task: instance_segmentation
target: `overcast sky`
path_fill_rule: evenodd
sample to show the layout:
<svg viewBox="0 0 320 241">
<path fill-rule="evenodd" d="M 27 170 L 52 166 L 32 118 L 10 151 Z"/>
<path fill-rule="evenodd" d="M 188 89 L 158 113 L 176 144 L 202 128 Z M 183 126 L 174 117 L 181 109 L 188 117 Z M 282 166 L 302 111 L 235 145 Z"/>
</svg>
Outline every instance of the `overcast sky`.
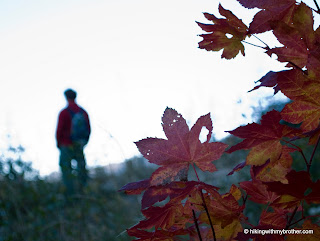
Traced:
<svg viewBox="0 0 320 241">
<path fill-rule="evenodd" d="M 255 86 L 254 82 L 271 70 L 277 71 L 284 68 L 261 50 L 247 45 L 245 58 L 240 55 L 232 61 L 220 60 L 221 53 L 206 52 L 197 48 L 200 37 L 196 35 L 203 33 L 194 21 L 207 22 L 201 12 L 217 13 L 218 4 L 217 0 L 77 0 L 70 1 L 60 0 L 51 1 L 35 0 L 2 0 L 0 4 L 0 136 L 0 147 L 2 151 L 9 145 L 21 145 L 26 148 L 25 159 L 33 162 L 33 166 L 43 175 L 59 170 L 58 162 L 59 152 L 56 146 L 55 135 L 58 113 L 66 104 L 63 93 L 66 88 L 74 88 L 78 93 L 77 102 L 89 112 L 92 128 L 91 140 L 85 150 L 88 165 L 93 166 L 119 162 L 138 154 L 137 150 L 133 142 L 148 137 L 164 137 L 161 126 L 161 118 L 166 106 L 176 108 L 192 126 L 199 116 L 211 112 L 215 136 L 220 139 L 225 135 L 224 131 L 233 129 L 240 125 L 251 122 L 251 106 L 257 106 L 260 96 L 271 96 L 273 92 L 262 88 L 254 93 L 246 93 Z M 241 7 L 235 0 L 220 1 L 224 7 L 231 10 L 241 18 L 246 24 L 250 22 L 255 10 L 249 12 Z M 276 44 L 268 35 L 262 36 L 266 42 Z M 257 43 L 254 39 L 248 40 Z"/>
</svg>

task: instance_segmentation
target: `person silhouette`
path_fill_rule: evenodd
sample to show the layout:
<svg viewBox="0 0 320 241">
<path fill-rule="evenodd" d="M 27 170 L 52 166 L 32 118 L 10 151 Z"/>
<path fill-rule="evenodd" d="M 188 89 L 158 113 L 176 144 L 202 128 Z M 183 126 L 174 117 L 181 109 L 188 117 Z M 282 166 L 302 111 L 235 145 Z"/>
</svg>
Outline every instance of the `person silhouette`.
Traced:
<svg viewBox="0 0 320 241">
<path fill-rule="evenodd" d="M 81 193 L 86 185 L 88 177 L 86 166 L 86 162 L 83 151 L 84 147 L 88 142 L 91 130 L 89 118 L 88 114 L 83 108 L 76 104 L 77 93 L 72 89 L 67 89 L 64 94 L 68 103 L 66 107 L 60 111 L 57 124 L 56 135 L 57 146 L 60 151 L 59 165 L 62 173 L 62 179 L 65 186 L 67 195 L 75 194 L 76 190 L 77 190 Z M 75 160 L 77 164 L 76 169 L 73 169 L 72 160 Z M 76 185 L 75 175 L 78 179 L 78 185 Z"/>
</svg>

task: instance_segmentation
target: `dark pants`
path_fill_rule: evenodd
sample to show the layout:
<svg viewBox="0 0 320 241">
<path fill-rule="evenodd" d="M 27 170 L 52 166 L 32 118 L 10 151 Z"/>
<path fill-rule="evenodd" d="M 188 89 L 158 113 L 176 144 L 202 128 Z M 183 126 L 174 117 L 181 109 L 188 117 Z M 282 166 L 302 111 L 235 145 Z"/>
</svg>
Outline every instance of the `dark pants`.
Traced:
<svg viewBox="0 0 320 241">
<path fill-rule="evenodd" d="M 74 194 L 77 189 L 81 193 L 83 189 L 87 182 L 87 175 L 86 164 L 83 151 L 83 146 L 78 144 L 74 144 L 71 146 L 60 146 L 60 159 L 59 164 L 61 169 L 62 175 L 62 179 L 65 185 L 67 190 L 67 194 L 70 195 Z M 73 169 L 71 162 L 74 159 L 77 163 L 76 169 Z"/>
</svg>

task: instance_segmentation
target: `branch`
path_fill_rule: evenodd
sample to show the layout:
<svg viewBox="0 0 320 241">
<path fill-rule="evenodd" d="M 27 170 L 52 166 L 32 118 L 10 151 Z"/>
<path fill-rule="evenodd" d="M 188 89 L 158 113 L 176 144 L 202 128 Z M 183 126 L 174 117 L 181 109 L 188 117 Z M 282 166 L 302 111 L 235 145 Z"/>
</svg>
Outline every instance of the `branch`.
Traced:
<svg viewBox="0 0 320 241">
<path fill-rule="evenodd" d="M 216 237 L 213 225 L 208 209 L 203 195 L 202 190 L 200 190 L 201 197 L 203 202 L 203 206 L 206 212 L 207 216 L 209 220 L 210 225 L 213 235 L 214 241 L 216 241 Z"/>
<path fill-rule="evenodd" d="M 200 241 L 202 241 L 202 239 L 200 231 L 197 220 L 195 213 L 195 212 L 192 208 L 192 210 L 194 221 L 198 235 Z"/>
<path fill-rule="evenodd" d="M 245 204 L 247 200 L 248 195 L 246 194 L 245 198 L 242 194 L 243 205 L 245 205 Z"/>
<path fill-rule="evenodd" d="M 289 225 L 290 226 L 294 216 L 295 216 L 296 213 L 298 209 L 298 206 L 296 206 L 290 218 L 288 223 L 285 228 L 286 229 L 288 229 Z"/>
<path fill-rule="evenodd" d="M 200 190 L 201 197 L 203 202 L 203 206 L 205 210 L 209 220 L 211 229 L 213 234 L 214 240 L 215 241 L 216 241 L 216 237 L 214 229 L 212 222 L 207 206 L 203 195 L 202 190 Z M 200 182 L 200 181 L 199 177 L 195 168 L 195 166 L 193 163 L 192 166 L 195 172 L 197 178 L 199 182 Z M 195 218 L 195 213 L 194 216 Z"/>
<path fill-rule="evenodd" d="M 289 225 L 288 228 L 291 226 L 295 225 L 296 224 L 305 219 L 305 217 L 303 217 L 294 222 Z"/>
<path fill-rule="evenodd" d="M 309 166 L 307 167 L 311 168 L 310 167 L 312 163 L 313 158 L 315 154 L 315 152 L 319 143 L 320 139 L 320 136 L 318 136 L 318 138 L 317 143 L 316 143 L 311 156 L 309 162 Z M 309 169 L 308 170 L 309 173 Z"/>
</svg>

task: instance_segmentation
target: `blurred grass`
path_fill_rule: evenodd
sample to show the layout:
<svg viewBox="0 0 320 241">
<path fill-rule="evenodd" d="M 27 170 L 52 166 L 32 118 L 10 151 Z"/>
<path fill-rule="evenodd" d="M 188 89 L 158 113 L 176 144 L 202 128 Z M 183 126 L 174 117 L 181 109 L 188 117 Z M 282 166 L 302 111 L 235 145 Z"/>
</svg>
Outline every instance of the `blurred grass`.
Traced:
<svg viewBox="0 0 320 241">
<path fill-rule="evenodd" d="M 149 177 L 154 169 L 146 164 L 145 160 L 139 156 L 126 161 L 118 171 L 111 172 L 102 167 L 97 167 L 91 170 L 90 181 L 83 194 L 78 194 L 66 199 L 64 193 L 64 187 L 59 180 L 41 179 L 29 165 L 19 159 L 7 159 L 2 157 L 1 161 L 0 174 L 0 241 L 45 241 L 56 240 L 63 241 L 84 240 L 88 241 L 113 240 L 118 241 L 133 240 L 126 233 L 126 229 L 135 224 L 141 219 L 140 204 L 140 195 L 129 196 L 117 191 L 126 183 Z M 33 177 L 27 179 L 28 175 Z"/>
</svg>

